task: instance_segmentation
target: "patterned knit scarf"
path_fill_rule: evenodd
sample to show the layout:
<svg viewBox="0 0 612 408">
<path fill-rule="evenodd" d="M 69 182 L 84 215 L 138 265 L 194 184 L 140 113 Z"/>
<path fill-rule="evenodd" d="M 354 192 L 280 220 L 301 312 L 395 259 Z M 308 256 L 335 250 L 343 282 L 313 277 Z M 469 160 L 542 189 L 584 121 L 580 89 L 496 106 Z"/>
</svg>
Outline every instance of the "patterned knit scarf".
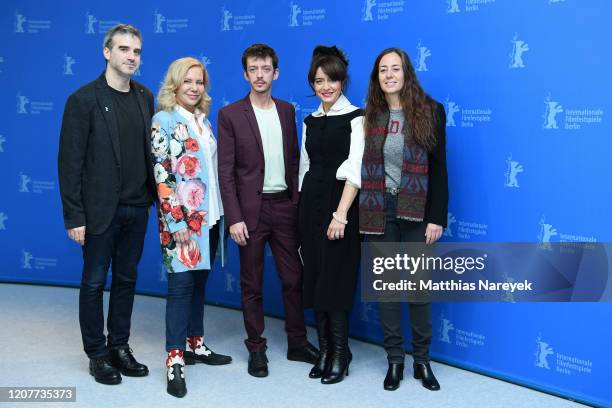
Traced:
<svg viewBox="0 0 612 408">
<path fill-rule="evenodd" d="M 385 227 L 385 172 L 383 151 L 390 115 L 389 110 L 378 114 L 375 121 L 375 126 L 369 129 L 365 137 L 365 145 L 361 175 L 361 187 L 359 199 L 359 216 L 360 232 L 367 234 L 383 234 Z M 403 131 L 404 137 L 403 161 L 397 210 L 397 218 L 413 221 L 423 221 L 425 212 L 428 184 L 428 151 L 416 143 L 409 133 L 409 127 L 406 118 Z"/>
</svg>

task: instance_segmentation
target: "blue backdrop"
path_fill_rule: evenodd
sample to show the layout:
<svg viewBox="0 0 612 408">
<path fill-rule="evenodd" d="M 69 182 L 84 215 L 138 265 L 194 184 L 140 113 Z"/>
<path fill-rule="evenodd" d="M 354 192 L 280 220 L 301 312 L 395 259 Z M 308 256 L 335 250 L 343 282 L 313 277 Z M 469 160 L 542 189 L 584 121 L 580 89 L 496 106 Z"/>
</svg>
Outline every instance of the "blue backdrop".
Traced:
<svg viewBox="0 0 612 408">
<path fill-rule="evenodd" d="M 209 1 L 196 3 L 183 0 L 136 2 L 115 1 L 95 2 L 4 0 L 0 6 L 0 112 L 0 162 L 5 171 L 0 208 L 0 280 L 75 285 L 80 281 L 80 249 L 66 238 L 58 191 L 56 165 L 59 132 L 64 102 L 70 93 L 99 75 L 104 67 L 101 46 L 104 32 L 119 21 L 140 27 L 144 36 L 142 64 L 136 78 L 156 93 L 167 65 L 178 57 L 193 56 L 202 60 L 210 72 L 213 124 L 220 107 L 248 93 L 240 61 L 242 50 L 254 42 L 268 42 L 280 55 L 280 76 L 274 87 L 274 94 L 295 104 L 298 124 L 318 106 L 305 80 L 311 51 L 316 44 L 336 44 L 348 52 L 352 80 L 347 95 L 354 104 L 363 105 L 369 70 L 380 49 L 397 45 L 409 52 L 424 88 L 446 107 L 450 187 L 449 226 L 443 239 L 454 241 L 610 242 L 612 227 L 608 211 L 612 188 L 609 178 L 610 125 L 605 115 L 612 106 L 612 58 L 610 52 L 612 3 L 605 0 L 394 0 Z M 432 355 L 436 359 L 593 404 L 612 405 L 612 389 L 609 385 L 611 304 L 486 304 L 435 304 Z M 166 290 L 166 276 L 161 263 L 156 228 L 152 219 L 140 271 L 139 291 L 163 295 Z M 224 269 L 216 268 L 209 282 L 208 300 L 239 308 L 237 247 L 229 245 L 230 264 Z M 374 341 L 381 339 L 376 306 L 356 300 L 351 326 L 352 335 Z M 267 256 L 265 308 L 269 315 L 283 316 L 279 281 Z"/>
</svg>

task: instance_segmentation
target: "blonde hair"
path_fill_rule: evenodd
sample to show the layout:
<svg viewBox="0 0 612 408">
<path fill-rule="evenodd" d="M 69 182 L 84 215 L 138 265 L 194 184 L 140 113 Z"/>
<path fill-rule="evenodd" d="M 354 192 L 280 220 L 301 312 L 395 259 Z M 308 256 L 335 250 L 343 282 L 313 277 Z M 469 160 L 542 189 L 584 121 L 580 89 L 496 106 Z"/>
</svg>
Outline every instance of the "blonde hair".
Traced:
<svg viewBox="0 0 612 408">
<path fill-rule="evenodd" d="M 169 67 L 162 83 L 157 97 L 158 103 L 157 110 L 172 111 L 177 104 L 175 92 L 181 86 L 186 75 L 189 69 L 193 67 L 199 67 L 203 70 L 204 88 L 204 92 L 196 108 L 205 114 L 209 113 L 211 103 L 211 99 L 207 92 L 209 83 L 209 79 L 207 71 L 203 64 L 197 59 L 190 57 L 185 57 L 173 61 Z"/>
</svg>

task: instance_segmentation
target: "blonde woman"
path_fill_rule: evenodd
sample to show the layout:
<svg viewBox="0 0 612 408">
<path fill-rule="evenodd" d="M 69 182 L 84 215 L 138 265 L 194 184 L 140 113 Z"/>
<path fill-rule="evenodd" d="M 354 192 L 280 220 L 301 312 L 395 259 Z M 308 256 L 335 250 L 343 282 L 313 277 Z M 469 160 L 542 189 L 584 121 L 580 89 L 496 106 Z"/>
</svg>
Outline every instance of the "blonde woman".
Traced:
<svg viewBox="0 0 612 408">
<path fill-rule="evenodd" d="M 157 185 L 159 229 L 163 261 L 168 269 L 168 291 L 166 307 L 166 335 L 168 394 L 182 398 L 187 392 L 184 373 L 184 365 L 199 362 L 211 365 L 229 364 L 231 357 L 214 353 L 203 343 L 203 312 L 206 281 L 212 266 L 222 228 L 223 209 L 220 197 L 217 170 L 216 144 L 210 123 L 207 118 L 211 100 L 207 93 L 208 74 L 201 62 L 193 58 L 180 58 L 170 65 L 158 95 L 158 111 L 153 118 L 151 140 L 154 172 Z"/>
</svg>

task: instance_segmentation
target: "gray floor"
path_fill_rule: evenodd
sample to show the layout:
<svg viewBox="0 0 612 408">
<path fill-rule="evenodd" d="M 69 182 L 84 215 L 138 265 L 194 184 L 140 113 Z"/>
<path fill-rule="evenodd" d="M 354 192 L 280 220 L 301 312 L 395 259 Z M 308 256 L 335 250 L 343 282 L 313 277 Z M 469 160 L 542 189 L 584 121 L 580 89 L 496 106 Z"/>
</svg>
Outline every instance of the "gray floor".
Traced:
<svg viewBox="0 0 612 408">
<path fill-rule="evenodd" d="M 355 358 L 350 367 L 350 376 L 341 383 L 327 386 L 306 377 L 310 367 L 306 364 L 287 361 L 284 356 L 286 349 L 282 320 L 266 318 L 270 376 L 261 380 L 246 374 L 247 354 L 243 345 L 242 314 L 238 311 L 208 306 L 205 313 L 206 343 L 216 351 L 232 355 L 234 360 L 230 365 L 217 367 L 200 365 L 186 367 L 188 395 L 180 401 L 165 393 L 164 338 L 164 299 L 142 296 L 136 297 L 130 344 L 139 360 L 149 366 L 150 376 L 143 378 L 125 378 L 119 386 L 107 386 L 95 383 L 87 370 L 87 360 L 82 351 L 77 312 L 78 289 L 22 285 L 0 284 L 0 343 L 5 354 L 0 363 L 2 378 L 0 386 L 77 386 L 77 403 L 51 404 L 55 407 L 145 407 L 149 406 L 214 407 L 281 407 L 285 408 L 316 407 L 472 407 L 476 406 L 515 407 L 562 407 L 583 406 L 556 397 L 445 365 L 433 363 L 433 368 L 442 386 L 442 391 L 429 392 L 408 374 L 398 391 L 388 392 L 381 388 L 386 369 L 385 352 L 378 346 L 351 339 L 351 347 Z M 309 337 L 315 344 L 315 332 L 309 327 Z M 19 407 L 42 406 L 38 404 L 21 403 Z"/>
</svg>

